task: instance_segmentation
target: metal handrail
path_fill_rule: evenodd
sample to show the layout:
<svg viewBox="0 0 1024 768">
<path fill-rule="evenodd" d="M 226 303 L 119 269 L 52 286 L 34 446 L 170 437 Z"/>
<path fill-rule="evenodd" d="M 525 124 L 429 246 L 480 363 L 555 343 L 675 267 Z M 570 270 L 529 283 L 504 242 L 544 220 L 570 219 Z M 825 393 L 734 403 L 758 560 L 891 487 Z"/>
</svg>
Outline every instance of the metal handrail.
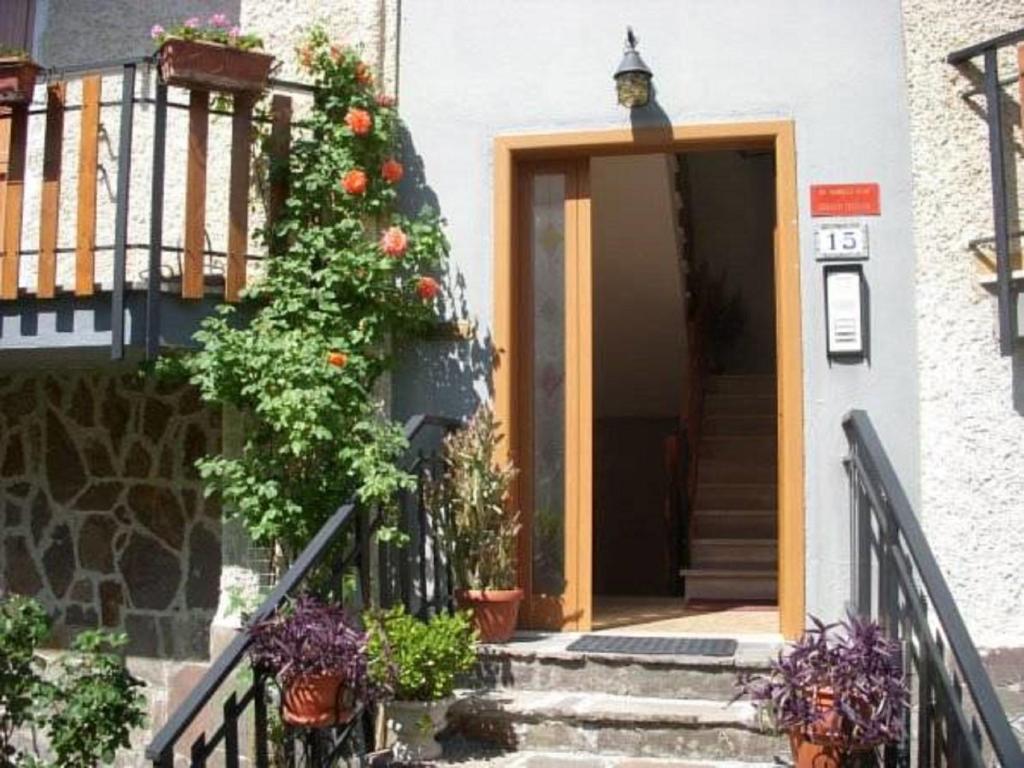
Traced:
<svg viewBox="0 0 1024 768">
<path fill-rule="evenodd" d="M 924 602 L 931 608 L 967 688 L 993 751 L 1002 766 L 1017 768 L 1024 765 L 1024 756 L 982 661 L 905 491 L 866 412 L 853 409 L 842 422 L 850 447 L 849 467 L 854 487 L 855 516 L 866 513 L 855 501 L 862 493 L 879 522 L 879 536 L 890 549 L 891 565 L 897 573 L 882 572 L 888 563 L 880 557 L 879 592 L 883 592 L 882 583 L 893 584 L 895 579 L 902 580 L 905 600 L 915 620 L 923 624 L 919 629 L 920 655 L 927 651 L 937 668 L 921 672 L 926 687 L 930 670 L 937 684 L 950 691 L 942 700 L 957 712 L 951 713 L 966 740 L 971 743 L 972 733 L 962 702 L 957 701 L 957 679 L 950 680 L 942 660 L 942 640 L 933 638 Z M 861 536 L 854 536 L 854 605 L 860 613 L 870 614 L 871 575 L 862 570 L 871 555 L 864 549 L 870 538 L 870 520 L 854 520 Z M 969 743 L 963 746 L 974 764 L 981 766 L 979 744 Z M 921 726 L 920 739 L 931 738 Z M 880 593 L 879 602 L 889 599 Z M 917 590 L 918 582 L 923 588 L 923 594 Z M 899 623 L 894 617 L 888 617 L 892 623 Z"/>
<path fill-rule="evenodd" d="M 1002 114 L 1002 88 L 1004 84 L 999 75 L 998 50 L 1024 41 L 1024 28 L 955 51 L 947 56 L 947 62 L 954 66 L 961 66 L 977 56 L 983 56 L 984 68 L 983 78 L 988 132 L 993 210 L 993 224 L 994 234 L 991 238 L 996 250 L 996 287 L 999 315 L 999 342 L 1001 355 L 1007 356 L 1014 352 L 1018 338 L 1018 324 L 1015 304 L 1016 292 L 1013 281 L 1010 247 L 1009 205 L 1006 180 L 1005 133 Z"/>
<path fill-rule="evenodd" d="M 217 658 L 146 748 L 144 756 L 158 766 L 172 765 L 174 746 L 242 660 L 251 642 L 251 635 L 243 629 Z M 252 626 L 272 616 L 289 596 L 295 592 L 313 568 L 321 563 L 341 533 L 351 528 L 357 520 L 358 503 L 353 499 L 342 505 L 328 520 L 306 546 L 273 590 L 247 621 L 247 626 Z M 421 431 L 428 427 L 436 427 L 449 430 L 458 428 L 461 424 L 458 420 L 440 416 L 420 414 L 409 418 L 403 428 L 405 439 L 411 445 Z"/>
</svg>

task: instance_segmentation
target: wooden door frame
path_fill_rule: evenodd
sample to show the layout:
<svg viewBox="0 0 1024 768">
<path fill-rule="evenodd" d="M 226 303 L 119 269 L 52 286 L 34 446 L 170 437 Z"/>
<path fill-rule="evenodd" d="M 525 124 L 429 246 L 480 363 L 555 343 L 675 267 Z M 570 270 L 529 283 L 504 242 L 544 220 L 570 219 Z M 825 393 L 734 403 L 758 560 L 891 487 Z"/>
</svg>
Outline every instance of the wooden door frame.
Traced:
<svg viewBox="0 0 1024 768">
<path fill-rule="evenodd" d="M 526 161 L 584 159 L 597 156 L 741 149 L 773 149 L 775 156 L 775 301 L 777 360 L 779 561 L 779 608 L 781 633 L 788 638 L 797 637 L 805 627 L 804 423 L 799 241 L 794 122 L 786 120 L 752 122 L 699 124 L 632 130 L 627 129 L 505 136 L 494 140 L 494 316 L 492 330 L 495 356 L 493 377 L 495 412 L 505 431 L 504 455 L 518 462 L 530 426 L 523 418 L 519 394 L 521 370 L 517 360 L 521 350 L 519 308 L 522 304 L 522 288 L 517 280 L 519 243 L 518 223 L 522 204 L 517 177 L 519 164 Z M 578 562 L 573 564 L 580 616 L 565 628 L 583 630 L 590 629 L 592 507 L 587 493 L 576 496 Z M 519 559 L 520 583 L 530 595 L 530 522 L 525 509 Z M 573 402 L 570 376 L 588 387 L 593 366 L 567 366 L 566 411 L 581 405 Z M 577 282 L 581 290 L 590 285 L 590 242 L 581 243 L 583 278 Z M 589 295 L 578 297 L 578 323 L 590 324 L 592 309 Z M 586 349 L 576 348 L 574 361 L 590 360 L 590 334 L 583 334 Z M 584 426 L 576 446 L 584 452 L 593 426 Z M 518 502 L 521 490 L 516 486 L 513 502 Z M 589 480 L 578 487 L 589 489 Z"/>
</svg>

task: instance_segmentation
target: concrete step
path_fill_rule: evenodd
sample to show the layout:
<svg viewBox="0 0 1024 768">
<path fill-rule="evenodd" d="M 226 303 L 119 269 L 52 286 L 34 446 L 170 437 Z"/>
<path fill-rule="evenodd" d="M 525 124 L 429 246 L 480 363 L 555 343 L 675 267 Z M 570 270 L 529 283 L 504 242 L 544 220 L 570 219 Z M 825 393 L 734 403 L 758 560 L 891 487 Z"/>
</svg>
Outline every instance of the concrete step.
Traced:
<svg viewBox="0 0 1024 768">
<path fill-rule="evenodd" d="M 533 751 L 509 752 L 491 747 L 477 746 L 451 748 L 445 743 L 445 755 L 441 759 L 431 762 L 431 766 L 457 766 L 461 768 L 778 768 L 779 762 L 745 762 L 726 760 L 711 761 L 662 758 L 641 758 L 617 755 L 599 755 L 580 752 L 547 752 Z"/>
<path fill-rule="evenodd" d="M 757 715 L 752 705 L 746 702 L 726 703 L 712 700 L 655 698 L 553 690 L 539 691 L 500 690 L 467 693 L 455 703 L 449 713 L 449 727 L 466 738 L 493 743 L 509 749 L 554 752 L 582 752 L 590 754 L 679 759 L 726 760 L 750 759 L 768 761 L 785 747 L 780 738 L 762 732 Z"/>
<path fill-rule="evenodd" d="M 765 395 L 740 395 L 714 393 L 705 395 L 704 402 L 704 412 L 705 416 L 718 415 L 734 416 L 743 415 L 751 415 L 773 417 L 777 415 L 777 404 L 775 394 Z"/>
<path fill-rule="evenodd" d="M 702 538 L 739 539 L 745 538 L 756 539 L 777 539 L 778 522 L 776 509 L 756 509 L 742 510 L 727 509 L 696 510 L 693 518 L 692 529 L 694 536 Z"/>
<path fill-rule="evenodd" d="M 475 671 L 461 682 L 465 687 L 481 690 L 555 690 L 670 699 L 686 698 L 731 700 L 735 693 L 735 681 L 739 673 L 766 669 L 769 661 L 781 648 L 781 640 L 740 640 L 735 655 L 726 657 L 588 653 L 570 651 L 566 648 L 580 635 L 566 633 L 552 634 L 522 632 L 507 644 L 481 646 Z"/>
<path fill-rule="evenodd" d="M 774 458 L 753 461 L 745 460 L 741 457 L 719 458 L 703 458 L 699 460 L 697 472 L 698 486 L 698 495 L 702 484 L 753 483 L 774 483 L 777 478 L 778 469 Z"/>
<path fill-rule="evenodd" d="M 680 571 L 685 580 L 685 595 L 688 600 L 755 601 L 772 601 L 777 599 L 778 591 L 777 569 L 769 569 L 745 562 L 735 562 L 719 568 L 687 568 Z"/>
<path fill-rule="evenodd" d="M 711 482 L 699 475 L 695 501 L 695 510 L 732 509 L 736 510 L 757 509 L 776 509 L 778 504 L 777 488 L 775 475 L 769 481 L 747 483 L 731 482 L 721 483 Z"/>
<path fill-rule="evenodd" d="M 702 434 L 706 436 L 713 435 L 733 435 L 737 436 L 754 435 L 775 436 L 777 431 L 777 419 L 775 415 L 712 414 L 706 413 L 701 423 Z"/>
<path fill-rule="evenodd" d="M 773 538 L 695 538 L 690 545 L 690 569 L 717 569 L 728 568 L 735 563 L 746 563 L 759 566 L 765 570 L 776 570 L 778 561 L 778 542 Z"/>
<path fill-rule="evenodd" d="M 710 435 L 702 438 L 698 450 L 698 454 L 701 460 L 710 459 L 728 459 L 750 461 L 775 461 L 778 448 L 775 435 Z"/>
<path fill-rule="evenodd" d="M 713 375 L 705 378 L 705 393 L 710 394 L 753 395 L 774 396 L 776 391 L 776 377 L 772 375 Z"/>
</svg>

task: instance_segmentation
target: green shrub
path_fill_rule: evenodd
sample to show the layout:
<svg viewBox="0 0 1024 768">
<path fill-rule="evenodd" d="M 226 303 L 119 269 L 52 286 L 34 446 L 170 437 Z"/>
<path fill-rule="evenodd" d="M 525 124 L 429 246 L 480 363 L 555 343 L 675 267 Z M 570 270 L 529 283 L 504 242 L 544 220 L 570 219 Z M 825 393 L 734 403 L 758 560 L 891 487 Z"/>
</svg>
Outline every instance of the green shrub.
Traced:
<svg viewBox="0 0 1024 768">
<path fill-rule="evenodd" d="M 35 652 L 49 633 L 49 622 L 45 610 L 34 600 L 19 595 L 0 599 L 0 766 L 82 768 L 111 763 L 118 749 L 130 746 L 129 731 L 145 722 L 145 702 L 138 690 L 143 684 L 130 675 L 116 651 L 126 643 L 126 637 L 98 631 L 83 632 L 74 641 L 71 652 L 60 655 L 44 679 L 42 661 Z M 56 762 L 48 763 L 15 748 L 11 740 L 18 729 L 27 726 L 41 727 L 46 733 Z"/>
<path fill-rule="evenodd" d="M 378 685 L 391 691 L 395 699 L 406 701 L 433 701 L 450 696 L 454 690 L 457 676 L 468 671 L 475 662 L 476 635 L 467 614 L 459 612 L 453 615 L 440 614 L 425 622 L 407 614 L 399 607 L 387 612 L 372 612 L 365 615 L 369 635 L 368 648 L 370 678 Z"/>
<path fill-rule="evenodd" d="M 34 651 L 50 631 L 48 619 L 42 607 L 36 601 L 20 596 L 12 596 L 0 601 L 0 765 L 16 765 L 22 758 L 11 742 L 16 730 L 34 722 L 34 703 L 41 680 L 40 673 L 41 663 Z"/>
</svg>

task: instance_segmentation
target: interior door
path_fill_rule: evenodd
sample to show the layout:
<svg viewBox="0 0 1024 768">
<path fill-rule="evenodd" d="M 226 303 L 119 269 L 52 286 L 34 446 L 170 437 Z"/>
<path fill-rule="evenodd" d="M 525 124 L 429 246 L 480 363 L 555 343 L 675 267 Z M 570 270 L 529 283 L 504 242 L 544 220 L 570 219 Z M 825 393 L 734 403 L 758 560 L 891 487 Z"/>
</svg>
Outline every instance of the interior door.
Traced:
<svg viewBox="0 0 1024 768">
<path fill-rule="evenodd" d="M 591 618 L 592 393 L 592 331 L 590 233 L 589 159 L 581 159 L 520 164 L 518 169 L 517 308 L 518 321 L 517 454 L 520 471 L 519 499 L 523 517 L 520 544 L 520 579 L 527 593 L 523 624 L 537 629 L 589 630 Z"/>
</svg>

